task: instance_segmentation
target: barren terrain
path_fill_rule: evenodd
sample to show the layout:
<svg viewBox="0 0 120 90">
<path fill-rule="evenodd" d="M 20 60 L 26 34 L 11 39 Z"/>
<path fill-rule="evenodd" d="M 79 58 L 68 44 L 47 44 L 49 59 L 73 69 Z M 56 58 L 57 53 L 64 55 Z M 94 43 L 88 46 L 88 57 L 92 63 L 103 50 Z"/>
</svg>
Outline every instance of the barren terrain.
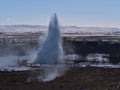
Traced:
<svg viewBox="0 0 120 90">
<path fill-rule="evenodd" d="M 90 67 L 80 68 L 74 67 L 67 71 L 63 76 L 59 77 L 52 81 L 46 82 L 40 82 L 36 81 L 30 82 L 26 82 L 26 81 L 30 74 L 30 71 L 24 71 L 18 72 L 13 71 L 11 72 L 5 71 L 1 71 L 0 74 L 0 90 L 120 90 L 120 69 L 106 68 L 96 68 Z"/>
</svg>

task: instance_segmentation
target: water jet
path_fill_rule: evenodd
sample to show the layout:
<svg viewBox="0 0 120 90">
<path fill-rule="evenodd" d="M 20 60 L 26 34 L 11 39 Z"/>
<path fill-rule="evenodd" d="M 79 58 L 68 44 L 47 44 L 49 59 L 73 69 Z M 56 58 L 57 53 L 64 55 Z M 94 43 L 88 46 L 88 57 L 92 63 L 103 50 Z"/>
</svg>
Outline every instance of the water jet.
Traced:
<svg viewBox="0 0 120 90">
<path fill-rule="evenodd" d="M 58 21 L 57 16 L 55 13 L 51 18 L 48 29 L 48 34 L 45 41 L 44 42 L 41 46 L 39 50 L 38 51 L 37 56 L 35 60 L 35 63 L 44 64 L 52 64 L 63 63 L 63 53 L 62 42 L 61 38 L 60 27 Z"/>
</svg>

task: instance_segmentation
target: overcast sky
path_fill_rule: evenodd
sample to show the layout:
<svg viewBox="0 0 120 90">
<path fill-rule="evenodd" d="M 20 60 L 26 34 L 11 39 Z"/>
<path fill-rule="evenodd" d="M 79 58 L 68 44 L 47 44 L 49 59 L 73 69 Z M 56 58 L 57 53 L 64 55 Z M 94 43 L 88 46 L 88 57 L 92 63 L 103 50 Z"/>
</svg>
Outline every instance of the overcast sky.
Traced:
<svg viewBox="0 0 120 90">
<path fill-rule="evenodd" d="M 67 25 L 89 27 L 95 26 L 95 27 L 99 26 L 100 27 L 120 27 L 120 0 L 0 0 L 0 25 L 11 24 L 21 24 L 40 25 L 48 25 L 50 17 L 55 11 L 57 14 L 61 25 Z"/>
</svg>

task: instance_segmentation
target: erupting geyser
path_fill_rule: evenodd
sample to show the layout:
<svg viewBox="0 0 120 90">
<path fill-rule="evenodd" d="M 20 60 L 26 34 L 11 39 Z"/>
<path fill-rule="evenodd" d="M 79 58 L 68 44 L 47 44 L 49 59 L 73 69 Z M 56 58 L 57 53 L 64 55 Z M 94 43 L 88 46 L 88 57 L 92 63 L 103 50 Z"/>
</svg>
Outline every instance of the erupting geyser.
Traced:
<svg viewBox="0 0 120 90">
<path fill-rule="evenodd" d="M 49 81 L 54 79 L 59 76 L 63 75 L 64 73 L 67 69 L 63 59 L 63 52 L 62 43 L 60 31 L 60 27 L 58 23 L 57 15 L 55 14 L 54 14 L 50 21 L 50 23 L 48 29 L 48 34 L 44 42 L 41 46 L 39 50 L 38 51 L 37 56 L 34 62 L 34 63 L 41 64 L 44 66 L 44 64 L 52 64 L 53 67 L 50 67 L 50 68 L 45 65 L 46 66 L 42 68 L 44 69 L 42 69 L 44 73 L 42 75 L 38 75 L 37 78 L 37 79 L 46 82 L 44 81 Z"/>
<path fill-rule="evenodd" d="M 58 15 L 54 14 L 50 21 L 48 29 L 49 31 L 48 30 L 48 35 L 45 41 L 42 45 L 37 54 L 37 56 L 35 60 L 35 63 L 44 64 L 54 64 L 63 63 L 63 49 L 61 43 L 62 45 L 61 39 L 60 28 L 58 22 L 57 16 Z"/>
</svg>

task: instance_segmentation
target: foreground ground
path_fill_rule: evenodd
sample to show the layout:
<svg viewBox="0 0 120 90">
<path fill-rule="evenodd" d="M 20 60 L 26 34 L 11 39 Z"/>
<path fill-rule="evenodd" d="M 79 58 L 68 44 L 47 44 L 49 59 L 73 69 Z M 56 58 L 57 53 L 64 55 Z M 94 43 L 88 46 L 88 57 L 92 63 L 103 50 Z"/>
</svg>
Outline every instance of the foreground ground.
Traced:
<svg viewBox="0 0 120 90">
<path fill-rule="evenodd" d="M 11 71 L 13 72 L 1 71 L 0 74 L 0 90 L 120 90 L 120 69 L 101 68 L 86 67 L 84 68 L 73 68 L 66 72 L 67 73 L 60 77 L 59 77 L 52 81 L 48 82 L 36 82 L 38 81 L 30 82 L 26 82 L 27 77 L 28 77 L 30 72 L 29 71 L 19 72 Z"/>
</svg>

